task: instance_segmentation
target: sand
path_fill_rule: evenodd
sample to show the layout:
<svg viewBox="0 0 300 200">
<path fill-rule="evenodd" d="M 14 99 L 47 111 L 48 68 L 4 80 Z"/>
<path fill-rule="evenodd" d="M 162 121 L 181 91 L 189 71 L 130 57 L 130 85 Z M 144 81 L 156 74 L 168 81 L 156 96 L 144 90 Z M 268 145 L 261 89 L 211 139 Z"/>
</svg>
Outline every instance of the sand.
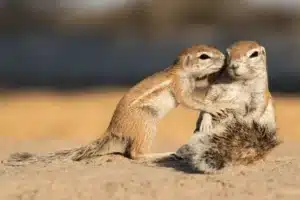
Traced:
<svg viewBox="0 0 300 200">
<path fill-rule="evenodd" d="M 290 98 L 277 95 L 275 99 L 279 130 L 279 135 L 285 142 L 269 154 L 266 159 L 249 166 L 229 166 L 215 174 L 209 175 L 191 173 L 181 165 L 175 162 L 171 162 L 166 165 L 160 165 L 150 162 L 134 161 L 118 156 L 106 156 L 81 162 L 63 161 L 55 161 L 51 163 L 39 163 L 22 166 L 7 166 L 0 164 L 0 200 L 28 199 L 101 199 L 176 199 L 243 199 L 300 199 L 300 131 L 299 119 L 300 103 L 298 98 Z M 0 160 L 5 159 L 11 153 L 18 151 L 26 151 L 40 153 L 69 148 L 85 143 L 95 138 L 105 130 L 116 103 L 124 92 L 95 92 L 67 95 L 33 93 L 19 94 L 9 94 L 1 99 L 0 112 Z M 186 141 L 192 133 L 198 112 L 188 111 L 182 108 L 178 108 L 170 113 L 159 125 L 159 131 L 153 147 L 153 152 L 173 151 Z"/>
</svg>

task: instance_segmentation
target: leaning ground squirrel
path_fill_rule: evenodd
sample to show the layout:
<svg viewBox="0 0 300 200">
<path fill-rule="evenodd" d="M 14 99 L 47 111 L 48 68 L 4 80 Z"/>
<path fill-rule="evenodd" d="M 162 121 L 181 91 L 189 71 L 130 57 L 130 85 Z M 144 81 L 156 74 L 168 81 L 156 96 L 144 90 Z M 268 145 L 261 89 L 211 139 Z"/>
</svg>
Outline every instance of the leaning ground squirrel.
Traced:
<svg viewBox="0 0 300 200">
<path fill-rule="evenodd" d="M 234 105 L 221 102 L 217 104 L 205 103 L 200 99 L 195 99 L 192 94 L 197 86 L 202 86 L 206 84 L 207 76 L 220 70 L 224 66 L 225 55 L 214 47 L 205 45 L 196 45 L 186 49 L 180 53 L 173 65 L 168 68 L 149 77 L 143 80 L 128 91 L 119 102 L 112 117 L 110 124 L 104 134 L 99 138 L 88 145 L 73 149 L 60 151 L 52 153 L 46 156 L 35 157 L 25 153 L 17 153 L 12 155 L 10 160 L 23 160 L 19 158 L 24 156 L 28 159 L 34 160 L 49 159 L 54 159 L 58 157 L 71 157 L 71 159 L 76 161 L 91 157 L 114 153 L 118 153 L 133 159 L 160 156 L 160 154 L 145 154 L 149 149 L 156 133 L 157 125 L 158 121 L 162 118 L 172 109 L 176 107 L 180 104 L 190 109 L 201 110 L 214 115 L 222 115 L 227 108 L 231 109 Z"/>
<path fill-rule="evenodd" d="M 209 88 L 205 97 L 206 102 L 218 103 L 226 101 L 238 105 L 237 109 L 229 111 L 226 117 L 222 117 L 216 118 L 205 112 L 201 112 L 197 121 L 196 129 L 194 135 L 190 138 L 189 142 L 178 149 L 176 153 L 176 157 L 182 158 L 188 163 L 190 167 L 196 171 L 205 172 L 213 172 L 222 168 L 229 163 L 242 164 L 247 164 L 262 158 L 281 142 L 277 140 L 276 133 L 276 123 L 275 114 L 272 97 L 268 88 L 268 79 L 265 48 L 256 42 L 252 41 L 239 41 L 227 49 L 227 57 L 226 72 Z"/>
</svg>

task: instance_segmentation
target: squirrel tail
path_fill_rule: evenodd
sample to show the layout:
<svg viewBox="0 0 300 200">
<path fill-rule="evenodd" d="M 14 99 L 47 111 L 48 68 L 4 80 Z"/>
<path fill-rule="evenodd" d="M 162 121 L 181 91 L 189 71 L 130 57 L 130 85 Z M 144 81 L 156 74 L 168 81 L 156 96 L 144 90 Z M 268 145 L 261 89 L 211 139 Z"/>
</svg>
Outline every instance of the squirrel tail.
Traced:
<svg viewBox="0 0 300 200">
<path fill-rule="evenodd" d="M 45 162 L 48 163 L 54 160 L 61 160 L 70 159 L 74 161 L 78 161 L 89 158 L 99 156 L 115 153 L 119 153 L 122 154 L 126 153 L 127 145 L 126 141 L 120 137 L 104 134 L 104 135 L 91 143 L 87 145 L 81 147 L 53 152 L 49 153 L 45 155 L 39 155 L 26 152 L 19 152 L 11 154 L 7 160 L 0 161 L 4 164 L 12 166 L 23 165 L 27 163 Z"/>
<path fill-rule="evenodd" d="M 78 161 L 89 158 L 94 157 L 110 154 L 115 153 L 123 154 L 123 155 L 127 152 L 128 144 L 127 140 L 124 138 L 118 136 L 110 135 L 104 135 L 104 136 L 94 141 L 88 145 L 82 147 L 78 149 L 72 153 L 72 160 L 74 161 Z"/>
<path fill-rule="evenodd" d="M 199 172 L 213 172 L 223 168 L 230 163 L 237 164 L 249 164 L 263 158 L 273 149 L 283 142 L 276 137 L 276 131 L 271 131 L 265 126 L 263 126 L 254 122 L 251 127 L 237 121 L 236 123 L 230 124 L 222 134 L 213 134 L 200 136 L 196 136 L 196 142 L 182 146 L 177 152 L 180 157 L 184 158 L 192 169 Z"/>
<path fill-rule="evenodd" d="M 249 164 L 254 162 L 265 157 L 272 149 L 279 145 L 282 141 L 278 140 L 276 133 L 276 129 L 272 131 L 267 128 L 269 127 L 254 122 L 252 127 L 246 125 L 242 123 L 236 122 L 236 123 L 229 125 L 226 130 L 221 136 L 215 135 L 212 136 L 211 141 L 212 146 L 215 146 L 221 150 L 219 151 L 224 151 L 222 157 L 229 162 L 245 164 Z"/>
</svg>

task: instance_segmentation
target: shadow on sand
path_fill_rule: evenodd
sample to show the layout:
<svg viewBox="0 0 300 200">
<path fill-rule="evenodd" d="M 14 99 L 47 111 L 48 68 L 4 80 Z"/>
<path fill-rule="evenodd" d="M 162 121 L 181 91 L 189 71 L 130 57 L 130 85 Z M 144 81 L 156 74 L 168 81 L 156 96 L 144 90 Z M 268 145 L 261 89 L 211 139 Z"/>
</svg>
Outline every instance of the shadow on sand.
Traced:
<svg viewBox="0 0 300 200">
<path fill-rule="evenodd" d="M 196 171 L 189 166 L 186 161 L 179 157 L 174 155 L 172 155 L 170 156 L 158 159 L 152 162 L 157 166 L 160 167 L 172 168 L 177 171 L 180 171 L 185 173 L 194 174 L 203 174 L 203 172 Z"/>
</svg>

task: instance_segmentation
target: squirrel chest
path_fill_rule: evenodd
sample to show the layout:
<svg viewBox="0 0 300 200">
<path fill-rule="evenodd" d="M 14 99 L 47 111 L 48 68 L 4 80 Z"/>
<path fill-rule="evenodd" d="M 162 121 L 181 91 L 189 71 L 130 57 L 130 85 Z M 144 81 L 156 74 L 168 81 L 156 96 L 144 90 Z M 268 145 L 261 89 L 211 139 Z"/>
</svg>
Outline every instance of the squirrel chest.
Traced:
<svg viewBox="0 0 300 200">
<path fill-rule="evenodd" d="M 221 92 L 220 96 L 219 94 L 216 100 L 218 102 L 229 102 L 239 105 L 239 113 L 244 114 L 246 114 L 249 108 L 251 101 L 251 94 L 243 88 L 237 87 L 227 87 L 225 90 L 223 87 L 223 92 Z"/>
<path fill-rule="evenodd" d="M 160 119 L 164 117 L 169 111 L 177 106 L 177 103 L 172 93 L 167 89 L 162 91 L 161 91 L 152 96 L 144 102 L 144 106 L 145 105 L 152 108 L 155 112 L 158 118 Z"/>
</svg>

